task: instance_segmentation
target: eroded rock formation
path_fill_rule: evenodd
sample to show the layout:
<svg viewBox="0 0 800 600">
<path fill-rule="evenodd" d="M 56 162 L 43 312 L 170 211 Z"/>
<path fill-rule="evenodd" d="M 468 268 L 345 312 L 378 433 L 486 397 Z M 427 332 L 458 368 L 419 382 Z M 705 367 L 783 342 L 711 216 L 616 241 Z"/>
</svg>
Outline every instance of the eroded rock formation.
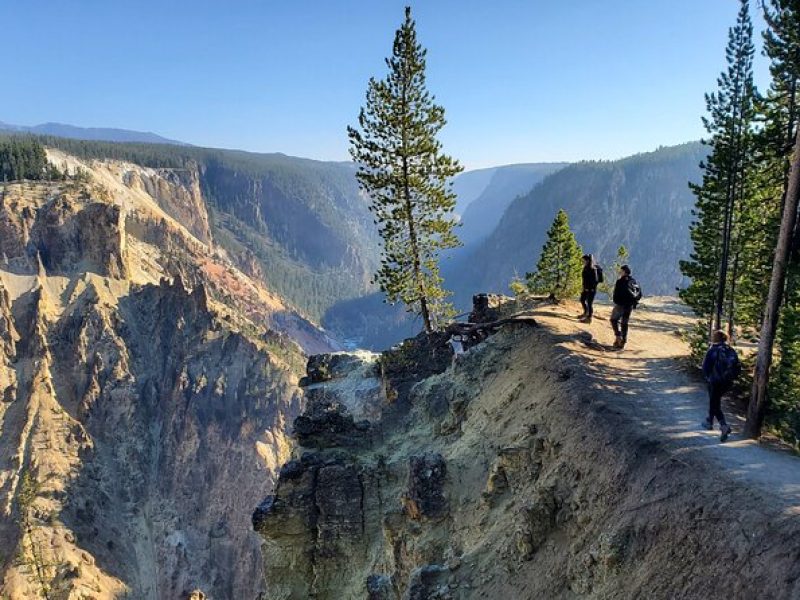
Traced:
<svg viewBox="0 0 800 600">
<path fill-rule="evenodd" d="M 262 535 L 269 598 L 408 600 L 495 598 L 660 598 L 789 597 L 797 592 L 797 522 L 749 491 L 731 486 L 730 479 L 705 465 L 676 460 L 670 448 L 653 442 L 601 400 L 594 399 L 591 376 L 582 373 L 576 357 L 559 348 L 550 332 L 513 323 L 453 360 L 443 339 L 420 337 L 374 359 L 366 370 L 361 359 L 341 355 L 316 357 L 309 361 L 306 414 L 296 421 L 301 445 L 281 472 L 276 490 L 255 511 L 252 524 Z M 352 415 L 368 404 L 369 421 L 356 429 Z M 318 425 L 313 436 L 306 434 L 309 422 Z M 380 394 L 360 395 L 362 389 L 380 390 Z"/>
<path fill-rule="evenodd" d="M 255 598 L 264 587 L 260 541 L 250 526 L 251 507 L 272 491 L 277 469 L 289 459 L 290 443 L 285 430 L 299 412 L 298 369 L 306 361 L 300 346 L 330 350 L 326 336 L 264 287 L 264 282 L 247 276 L 213 244 L 197 176 L 189 170 L 153 170 L 111 161 L 82 162 L 62 155 L 58 157 L 82 177 L 64 182 L 0 184 L 0 504 L 0 596 L 15 600 L 37 597 L 110 599 Z"/>
</svg>

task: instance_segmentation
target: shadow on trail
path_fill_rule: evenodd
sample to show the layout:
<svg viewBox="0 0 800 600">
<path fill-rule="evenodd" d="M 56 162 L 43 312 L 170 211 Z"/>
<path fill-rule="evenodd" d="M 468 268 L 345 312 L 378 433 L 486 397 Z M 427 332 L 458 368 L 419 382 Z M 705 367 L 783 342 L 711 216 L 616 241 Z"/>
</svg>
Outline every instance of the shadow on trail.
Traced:
<svg viewBox="0 0 800 600">
<path fill-rule="evenodd" d="M 701 425 L 708 412 L 708 399 L 705 385 L 700 377 L 687 371 L 686 364 L 680 357 L 647 356 L 648 348 L 638 344 L 630 350 L 618 352 L 597 341 L 588 331 L 566 333 L 550 330 L 555 342 L 561 345 L 579 345 L 582 373 L 587 391 L 586 398 L 595 414 L 610 413 L 637 428 L 642 440 L 662 443 L 675 460 L 692 460 L 711 461 L 715 467 L 726 471 L 740 481 L 758 484 L 764 492 L 777 494 L 784 509 L 794 514 L 800 512 L 800 460 L 790 452 L 767 447 L 742 437 L 744 418 L 732 403 L 726 400 L 723 409 L 734 431 L 727 443 L 720 443 L 718 423 L 713 431 L 704 430 Z M 636 323 L 630 336 L 646 330 L 646 323 Z M 666 335 L 669 328 L 647 325 L 648 329 Z M 547 313 L 548 318 L 572 321 L 569 316 Z"/>
</svg>

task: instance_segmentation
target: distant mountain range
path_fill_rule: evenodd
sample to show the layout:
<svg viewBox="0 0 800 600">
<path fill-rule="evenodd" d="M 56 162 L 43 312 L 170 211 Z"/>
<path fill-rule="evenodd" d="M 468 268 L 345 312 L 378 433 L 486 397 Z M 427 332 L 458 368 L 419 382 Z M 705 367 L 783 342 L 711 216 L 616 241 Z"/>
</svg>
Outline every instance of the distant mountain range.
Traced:
<svg viewBox="0 0 800 600">
<path fill-rule="evenodd" d="M 490 177 L 478 195 L 466 203 L 461 214 L 462 225 L 458 234 L 463 243 L 468 246 L 480 241 L 490 234 L 499 222 L 506 209 L 515 198 L 530 191 L 547 176 L 565 167 L 569 163 L 532 163 L 507 165 L 476 172 L 483 174 L 490 171 Z M 461 177 L 470 175 L 475 172 L 466 172 Z"/>
<path fill-rule="evenodd" d="M 510 201 L 492 233 L 483 242 L 472 248 L 467 248 L 446 267 L 445 278 L 459 293 L 457 297 L 463 304 L 475 290 L 508 293 L 509 280 L 534 269 L 544 242 L 547 229 L 559 209 L 566 209 L 573 230 L 584 251 L 594 253 L 602 264 L 610 267 L 621 244 L 630 250 L 632 268 L 648 294 L 672 294 L 684 280 L 677 264 L 690 253 L 689 227 L 695 200 L 688 186 L 689 181 L 699 182 L 701 177 L 699 165 L 708 151 L 700 142 L 694 142 L 636 155 L 616 161 L 590 161 L 572 164 L 546 177 L 528 193 Z M 465 219 L 473 207 L 480 206 L 475 200 L 465 214 Z"/>
<path fill-rule="evenodd" d="M 31 126 L 21 126 L 0 122 L 0 131 L 27 133 L 93 141 L 126 142 L 183 145 L 189 145 L 183 142 L 166 138 L 151 132 L 144 132 L 124 129 L 110 128 L 81 127 L 65 124 L 52 122 Z"/>
</svg>

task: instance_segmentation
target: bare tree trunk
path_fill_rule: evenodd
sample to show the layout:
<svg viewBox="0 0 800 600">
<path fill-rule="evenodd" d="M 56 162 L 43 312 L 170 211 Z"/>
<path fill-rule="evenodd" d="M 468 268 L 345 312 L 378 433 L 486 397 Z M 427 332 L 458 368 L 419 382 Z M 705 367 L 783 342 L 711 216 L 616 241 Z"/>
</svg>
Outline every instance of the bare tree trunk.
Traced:
<svg viewBox="0 0 800 600">
<path fill-rule="evenodd" d="M 413 256 L 413 273 L 419 296 L 420 307 L 420 311 L 423 321 L 425 332 L 429 334 L 433 332 L 433 328 L 426 294 L 424 286 L 419 247 L 415 226 L 409 181 L 409 176 L 407 159 L 403 157 L 404 198 L 407 212 L 407 221 L 411 251 Z"/>
<path fill-rule="evenodd" d="M 733 185 L 731 181 L 733 174 L 729 174 L 728 187 L 722 234 L 722 251 L 719 271 L 714 322 L 714 329 L 719 330 L 722 326 L 722 319 L 727 281 L 730 239 L 730 222 L 732 210 L 732 191 Z"/>
<path fill-rule="evenodd" d="M 782 298 L 792 237 L 797 219 L 797 210 L 800 199 L 800 127 L 795 136 L 794 150 L 779 234 L 776 245 L 770 286 L 761 329 L 751 399 L 749 404 L 745 432 L 749 437 L 759 438 L 764 418 L 768 405 L 768 394 L 769 372 L 772 360 L 773 348 Z"/>
<path fill-rule="evenodd" d="M 730 296 L 728 304 L 728 324 L 727 322 L 728 336 L 732 345 L 735 340 L 735 311 L 736 307 L 735 300 L 736 288 L 739 266 L 739 252 L 737 251 L 734 256 L 731 278 L 731 283 Z"/>
<path fill-rule="evenodd" d="M 414 279 L 419 296 L 420 310 L 425 332 L 429 334 L 433 332 L 433 327 L 429 309 L 427 296 L 424 286 L 420 253 L 414 218 L 410 186 L 410 178 L 408 160 L 406 153 L 407 139 L 407 132 L 403 126 L 402 135 L 402 147 L 403 151 L 402 162 L 402 169 L 405 203 L 410 246 L 411 247 Z M 407 106 L 405 85 L 402 92 L 402 99 L 403 107 Z M 406 15 L 408 19 L 410 9 L 406 7 Z"/>
</svg>

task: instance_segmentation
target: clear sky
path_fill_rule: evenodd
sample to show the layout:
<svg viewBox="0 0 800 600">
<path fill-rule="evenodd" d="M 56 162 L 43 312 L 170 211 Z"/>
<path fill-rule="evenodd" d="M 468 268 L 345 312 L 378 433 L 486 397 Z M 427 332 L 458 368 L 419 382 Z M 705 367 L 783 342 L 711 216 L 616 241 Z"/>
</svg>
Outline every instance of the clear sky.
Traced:
<svg viewBox="0 0 800 600">
<path fill-rule="evenodd" d="M 52 120 L 81 126 L 101 126 L 145 130 L 198 145 L 236 148 L 336 160 L 348 159 L 345 126 L 355 121 L 370 75 L 383 76 L 395 29 L 402 21 L 405 2 L 392 0 L 78 0 L 0 0 L 0 39 L 5 50 L 0 97 L 0 121 L 28 126 Z M 411 2 L 421 42 L 428 48 L 428 86 L 447 111 L 448 125 L 441 135 L 446 149 L 470 168 L 509 163 L 614 158 L 702 137 L 703 93 L 714 89 L 717 74 L 723 67 L 727 32 L 739 9 L 737 0 L 426 0 Z M 766 61 L 757 59 L 757 84 L 767 84 Z"/>
</svg>

